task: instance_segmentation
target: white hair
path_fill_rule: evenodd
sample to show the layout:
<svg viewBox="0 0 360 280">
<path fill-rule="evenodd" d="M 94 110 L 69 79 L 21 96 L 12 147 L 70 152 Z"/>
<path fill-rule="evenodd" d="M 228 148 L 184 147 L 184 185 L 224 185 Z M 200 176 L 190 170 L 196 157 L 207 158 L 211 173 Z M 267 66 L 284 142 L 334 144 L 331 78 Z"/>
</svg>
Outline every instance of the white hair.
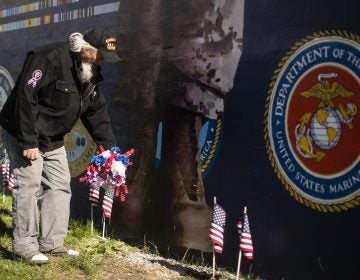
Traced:
<svg viewBox="0 0 360 280">
<path fill-rule="evenodd" d="M 74 32 L 76 33 L 72 33 L 69 37 L 70 47 L 71 51 L 76 52 L 80 52 L 84 47 L 87 48 L 95 50 L 97 50 L 98 49 L 94 47 L 84 40 L 82 34 L 78 32 Z"/>
</svg>

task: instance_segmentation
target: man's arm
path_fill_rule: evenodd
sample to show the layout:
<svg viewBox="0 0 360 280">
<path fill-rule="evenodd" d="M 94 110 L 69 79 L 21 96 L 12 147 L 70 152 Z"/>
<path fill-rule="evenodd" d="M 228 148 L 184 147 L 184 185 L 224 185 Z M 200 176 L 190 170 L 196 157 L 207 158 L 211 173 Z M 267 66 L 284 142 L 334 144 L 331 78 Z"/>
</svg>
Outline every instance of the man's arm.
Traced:
<svg viewBox="0 0 360 280">
<path fill-rule="evenodd" d="M 98 88 L 95 88 L 96 96 L 91 97 L 90 104 L 86 111 L 81 115 L 81 121 L 92 137 L 94 141 L 97 145 L 102 145 L 105 149 L 109 149 L 114 146 L 116 146 L 116 142 L 114 134 L 111 125 L 110 118 L 108 114 L 107 108 L 107 104 L 105 99 Z"/>
<path fill-rule="evenodd" d="M 32 160 L 38 158 L 39 154 L 38 145 L 38 133 L 36 125 L 36 117 L 38 113 L 38 91 L 43 86 L 47 79 L 46 75 L 49 71 L 50 65 L 46 58 L 39 55 L 35 55 L 34 53 L 29 53 L 27 57 L 22 70 L 15 87 L 16 100 L 14 109 L 16 118 L 15 119 L 17 138 L 19 145 L 23 150 L 24 157 Z"/>
</svg>

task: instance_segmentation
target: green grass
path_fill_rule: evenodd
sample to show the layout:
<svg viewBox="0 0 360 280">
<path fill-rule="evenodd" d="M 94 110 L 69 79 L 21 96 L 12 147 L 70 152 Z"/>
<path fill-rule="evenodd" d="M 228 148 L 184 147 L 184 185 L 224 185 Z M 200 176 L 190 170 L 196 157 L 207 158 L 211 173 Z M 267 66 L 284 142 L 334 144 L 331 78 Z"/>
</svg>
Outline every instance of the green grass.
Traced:
<svg viewBox="0 0 360 280">
<path fill-rule="evenodd" d="M 161 255 L 156 244 L 148 240 L 144 236 L 143 246 L 130 246 L 119 240 L 108 238 L 103 241 L 99 232 L 91 229 L 90 221 L 85 224 L 76 220 L 71 220 L 69 226 L 69 231 L 65 241 L 65 246 L 80 251 L 80 256 L 76 257 L 58 257 L 50 256 L 50 262 L 44 265 L 33 265 L 13 259 L 11 249 L 12 239 L 11 196 L 5 196 L 5 201 L 0 200 L 0 280 L 54 280 L 77 279 L 101 279 L 103 268 L 107 265 L 108 271 L 112 271 L 118 259 L 115 257 L 120 255 L 125 256 L 137 251 L 154 255 Z M 177 258 L 180 263 L 200 266 L 201 267 L 209 267 L 204 258 L 204 253 L 187 249 L 183 254 Z M 242 279 L 251 280 L 260 280 L 260 278 L 256 277 L 250 273 Z M 121 270 L 114 272 L 114 276 L 109 279 L 116 279 L 116 272 L 121 274 Z M 180 278 L 183 279 L 197 279 L 190 276 Z M 138 271 L 139 277 L 144 279 L 141 271 Z M 222 274 L 222 268 L 217 268 L 218 272 Z M 220 277 L 220 279 L 229 279 L 227 278 Z"/>
<path fill-rule="evenodd" d="M 5 196 L 5 201 L 0 201 L 0 278 L 4 280 L 17 280 L 22 279 L 26 280 L 49 279 L 53 280 L 74 279 L 74 275 L 80 279 L 94 279 L 102 267 L 104 259 L 113 257 L 117 254 L 126 255 L 137 250 L 136 248 L 128 246 L 122 241 L 111 239 L 101 240 L 99 232 L 91 230 L 90 223 L 85 224 L 75 220 L 70 220 L 69 232 L 65 240 L 65 246 L 80 251 L 80 257 L 50 257 L 50 263 L 40 266 L 28 264 L 12 258 L 11 247 L 12 222 L 11 213 L 11 196 Z"/>
</svg>

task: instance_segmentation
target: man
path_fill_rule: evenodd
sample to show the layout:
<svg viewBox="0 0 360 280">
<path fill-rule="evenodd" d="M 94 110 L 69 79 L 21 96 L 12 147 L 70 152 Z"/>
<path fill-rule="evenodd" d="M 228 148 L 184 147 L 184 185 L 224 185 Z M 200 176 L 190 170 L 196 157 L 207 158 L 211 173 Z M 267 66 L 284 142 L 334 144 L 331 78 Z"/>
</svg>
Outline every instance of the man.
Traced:
<svg viewBox="0 0 360 280">
<path fill-rule="evenodd" d="M 72 255 L 78 255 L 77 251 L 66 249 L 63 244 L 67 233 L 71 193 L 70 184 L 70 176 L 63 138 L 80 118 L 97 145 L 103 145 L 106 149 L 116 145 L 107 110 L 105 98 L 100 92 L 100 85 L 103 79 L 100 72 L 100 65 L 103 61 L 116 62 L 120 60 L 116 52 L 116 38 L 106 29 L 91 29 L 84 34 L 78 33 L 71 34 L 67 43 L 57 43 L 39 48 L 29 52 L 20 75 L 0 114 L 0 122 L 4 129 L 4 141 L 10 153 L 10 157 L 16 185 L 13 190 L 13 254 L 32 263 L 40 264 L 48 262 L 48 258 L 44 253 Z"/>
</svg>

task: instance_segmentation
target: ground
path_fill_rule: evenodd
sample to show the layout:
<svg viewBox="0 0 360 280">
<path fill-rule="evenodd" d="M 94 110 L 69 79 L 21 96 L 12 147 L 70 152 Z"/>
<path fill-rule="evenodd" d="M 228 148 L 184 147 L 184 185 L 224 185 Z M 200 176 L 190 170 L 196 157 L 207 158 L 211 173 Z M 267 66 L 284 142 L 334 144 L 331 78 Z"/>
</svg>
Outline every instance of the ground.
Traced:
<svg viewBox="0 0 360 280">
<path fill-rule="evenodd" d="M 108 237 L 101 236 L 98 231 L 93 230 L 92 223 L 86 223 L 76 220 L 70 220 L 69 232 L 65 240 L 65 245 L 69 248 L 80 250 L 80 257 L 60 257 L 50 256 L 50 262 L 41 266 L 28 264 L 13 258 L 12 253 L 12 237 L 11 196 L 3 196 L 3 200 L 0 205 L 0 280 L 73 280 L 77 279 L 94 280 L 123 280 L 181 279 L 185 280 L 198 279 L 211 279 L 213 271 L 209 265 L 203 265 L 204 261 L 189 260 L 187 252 L 177 261 L 173 259 L 162 257 L 151 243 L 145 242 L 140 246 L 132 246 L 120 240 Z M 218 267 L 216 267 L 216 279 L 236 279 L 236 275 Z M 259 278 L 246 277 L 247 280 Z"/>
<path fill-rule="evenodd" d="M 136 252 L 126 256 L 117 255 L 114 259 L 109 259 L 103 271 L 96 278 L 97 280 L 114 279 L 139 280 L 162 279 L 211 279 L 212 275 L 212 269 L 208 267 L 204 267 L 186 264 L 170 259 L 168 259 L 155 255 L 140 252 Z M 217 271 L 216 275 L 216 279 L 236 279 L 236 275 L 223 271 Z"/>
</svg>

